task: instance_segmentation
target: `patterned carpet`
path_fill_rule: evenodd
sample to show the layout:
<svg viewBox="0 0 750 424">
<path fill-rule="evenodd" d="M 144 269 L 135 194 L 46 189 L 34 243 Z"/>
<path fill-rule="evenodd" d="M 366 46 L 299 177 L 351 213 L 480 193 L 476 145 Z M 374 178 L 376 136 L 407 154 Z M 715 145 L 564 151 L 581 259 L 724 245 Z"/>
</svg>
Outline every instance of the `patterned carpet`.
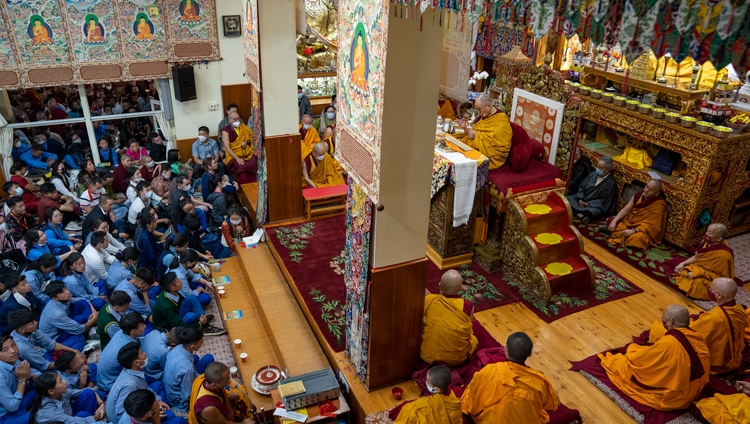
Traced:
<svg viewBox="0 0 750 424">
<path fill-rule="evenodd" d="M 744 234 L 729 238 L 726 241 L 730 248 L 734 251 L 735 259 L 734 266 L 735 264 L 735 276 L 745 282 L 750 282 L 750 233 Z"/>
</svg>

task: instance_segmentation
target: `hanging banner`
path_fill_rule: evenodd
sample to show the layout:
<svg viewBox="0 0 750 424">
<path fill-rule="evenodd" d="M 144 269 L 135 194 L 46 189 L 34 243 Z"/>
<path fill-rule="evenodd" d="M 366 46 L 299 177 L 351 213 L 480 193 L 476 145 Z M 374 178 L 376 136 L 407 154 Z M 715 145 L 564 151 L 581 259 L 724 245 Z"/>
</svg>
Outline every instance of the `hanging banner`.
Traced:
<svg viewBox="0 0 750 424">
<path fill-rule="evenodd" d="M 472 47 L 472 35 L 473 25 L 459 25 L 460 15 L 455 14 L 451 11 L 446 11 L 445 14 L 451 15 L 450 21 L 457 23 L 454 25 L 444 25 L 440 83 L 440 91 L 447 96 L 458 101 L 463 101 L 467 98 L 470 67 L 466 65 L 470 62 Z"/>
<path fill-rule="evenodd" d="M 258 28 L 257 11 L 257 0 L 243 0 L 243 11 L 242 28 L 244 40 L 244 53 L 246 69 L 245 76 L 252 85 L 260 92 L 261 86 L 259 70 Z"/>
<path fill-rule="evenodd" d="M 339 145 L 335 152 L 335 156 L 345 170 L 364 191 L 374 204 L 379 201 L 380 163 L 380 149 L 385 68 L 387 41 L 388 9 L 388 0 L 339 0 L 339 42 L 337 72 L 338 76 L 336 140 Z"/>
</svg>

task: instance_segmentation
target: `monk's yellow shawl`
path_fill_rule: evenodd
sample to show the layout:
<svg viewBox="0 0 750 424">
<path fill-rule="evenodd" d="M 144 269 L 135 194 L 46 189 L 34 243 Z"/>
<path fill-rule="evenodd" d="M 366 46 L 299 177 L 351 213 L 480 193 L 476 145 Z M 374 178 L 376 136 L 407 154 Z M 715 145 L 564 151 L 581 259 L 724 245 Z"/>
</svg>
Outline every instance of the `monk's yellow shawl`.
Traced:
<svg viewBox="0 0 750 424">
<path fill-rule="evenodd" d="M 513 132 L 507 115 L 501 112 L 498 112 L 491 116 L 480 120 L 473 124 L 472 128 L 476 133 L 474 140 L 465 135 L 460 141 L 479 151 L 490 159 L 489 171 L 496 170 L 505 164 L 510 150 Z"/>
<path fill-rule="evenodd" d="M 461 400 L 451 393 L 449 395 L 437 394 L 421 398 L 415 401 L 405 404 L 397 418 L 395 424 L 462 424 Z"/>
<path fill-rule="evenodd" d="M 423 336 L 421 348 L 421 359 L 430 364 L 436 361 L 444 362 L 450 365 L 457 365 L 463 363 L 476 350 L 478 343 L 477 339 L 473 334 L 471 318 L 463 310 L 464 300 L 460 298 L 448 298 L 440 294 L 432 294 L 425 297 Z"/>
<path fill-rule="evenodd" d="M 619 244 L 644 250 L 651 246 L 658 246 L 662 241 L 666 228 L 666 222 L 667 206 L 665 201 L 660 198 L 646 200 L 640 191 L 634 195 L 634 206 L 630 211 L 617 225 L 609 240 L 610 244 Z M 625 238 L 623 232 L 629 228 L 637 228 L 639 231 Z"/>
<path fill-rule="evenodd" d="M 254 154 L 254 139 L 252 130 L 241 122 L 238 128 L 231 127 L 228 131 L 235 131 L 236 137 L 233 141 L 230 141 L 230 148 L 241 160 L 248 160 L 252 158 Z M 225 164 L 227 164 L 234 159 L 230 154 L 227 154 L 224 160 Z M 246 144 L 243 148 L 242 143 L 244 140 Z M 229 134 L 230 138 L 231 139 L 231 134 Z"/>
<path fill-rule="evenodd" d="M 221 396 L 208 390 L 203 387 L 205 380 L 204 374 L 201 374 L 193 381 L 188 412 L 188 424 L 202 424 L 195 413 L 195 405 L 198 399 L 204 396 L 212 396 L 220 399 L 230 413 L 235 417 L 242 414 L 239 410 L 235 410 L 228 396 L 229 393 L 236 393 L 239 397 L 240 401 L 244 402 L 247 406 L 249 411 L 252 404 L 251 400 L 244 394 L 248 392 L 244 386 L 239 386 L 240 390 L 236 389 L 224 390 Z"/>
<path fill-rule="evenodd" d="M 306 146 L 311 151 L 315 144 L 321 141 L 320 136 L 312 125 L 306 132 L 304 137 L 302 138 L 303 152 Z M 299 129 L 302 130 L 302 124 L 299 124 Z"/>
<path fill-rule="evenodd" d="M 687 295 L 693 298 L 705 300 L 709 299 L 707 291 L 714 279 L 722 277 L 729 278 L 734 278 L 734 272 L 733 253 L 728 249 L 717 249 L 702 251 L 699 249 L 697 253 L 697 259 L 695 263 L 685 266 L 683 270 L 675 277 L 675 281 L 679 288 L 686 292 Z M 686 277 L 689 271 L 692 278 Z"/>
<path fill-rule="evenodd" d="M 699 400 L 695 405 L 705 420 L 712 424 L 742 424 L 750 422 L 750 397 L 741 393 L 729 395 L 716 394 L 712 397 Z"/>
<path fill-rule="evenodd" d="M 344 184 L 345 182 L 341 173 L 337 170 L 341 168 L 336 161 L 327 153 L 326 153 L 323 160 L 319 161 L 310 155 L 306 161 L 305 159 L 304 166 L 308 166 L 308 176 L 313 183 L 315 183 L 318 188 Z"/>
<path fill-rule="evenodd" d="M 456 114 L 452 106 L 451 101 L 447 99 L 443 101 L 442 106 L 438 101 L 438 107 L 437 111 L 438 115 L 443 117 L 445 119 L 456 120 Z"/>
</svg>

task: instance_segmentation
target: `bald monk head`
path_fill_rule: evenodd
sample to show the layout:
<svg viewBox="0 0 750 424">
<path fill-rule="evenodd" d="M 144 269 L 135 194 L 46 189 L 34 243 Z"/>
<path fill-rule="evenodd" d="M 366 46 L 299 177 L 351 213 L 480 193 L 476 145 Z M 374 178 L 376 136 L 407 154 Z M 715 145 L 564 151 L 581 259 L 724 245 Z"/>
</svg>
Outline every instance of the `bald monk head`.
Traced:
<svg viewBox="0 0 750 424">
<path fill-rule="evenodd" d="M 321 160 L 320 157 L 322 157 L 327 151 L 328 147 L 325 143 L 319 142 L 320 143 L 316 143 L 313 147 L 313 155 L 317 158 L 315 159 Z"/>
<path fill-rule="evenodd" d="M 302 116 L 301 123 L 305 129 L 309 129 L 309 128 L 313 121 L 311 116 L 309 114 L 305 114 Z"/>
<path fill-rule="evenodd" d="M 662 323 L 667 331 L 677 328 L 688 328 L 690 323 L 690 315 L 688 309 L 680 305 L 670 305 L 664 311 L 662 319 Z"/>
<path fill-rule="evenodd" d="M 643 193 L 646 198 L 651 198 L 658 195 L 661 191 L 662 187 L 662 183 L 659 180 L 653 179 L 648 182 L 644 188 Z"/>
<path fill-rule="evenodd" d="M 526 359 L 530 357 L 533 347 L 533 343 L 529 336 L 522 332 L 517 332 L 510 335 L 507 340 L 505 348 L 506 356 L 509 361 L 521 364 L 524 364 Z"/>
<path fill-rule="evenodd" d="M 444 366 L 435 366 L 437 367 L 430 368 L 427 374 L 426 380 L 426 384 L 429 391 L 434 394 L 440 393 L 445 394 L 448 392 L 451 381 L 451 374 L 450 369 Z"/>
<path fill-rule="evenodd" d="M 722 243 L 724 239 L 728 233 L 728 229 L 724 224 L 720 223 L 713 223 L 708 226 L 705 234 L 704 239 L 707 243 L 712 244 Z"/>
<path fill-rule="evenodd" d="M 492 104 L 492 98 L 487 94 L 482 94 L 476 98 L 474 102 L 474 108 L 479 111 L 480 115 L 485 118 L 490 116 L 495 113 L 496 109 Z"/>
<path fill-rule="evenodd" d="M 718 304 L 720 305 L 734 300 L 737 292 L 737 285 L 733 279 L 727 278 L 717 278 L 712 281 L 711 286 L 708 291 L 708 296 Z"/>
<path fill-rule="evenodd" d="M 229 112 L 228 116 L 229 122 L 232 126 L 236 122 L 240 123 L 240 118 L 238 113 L 236 110 L 232 110 L 234 111 Z"/>
<path fill-rule="evenodd" d="M 463 279 L 459 272 L 455 270 L 450 270 L 445 272 L 441 278 L 440 285 L 440 290 L 443 295 L 454 296 L 458 294 L 461 289 Z"/>
</svg>

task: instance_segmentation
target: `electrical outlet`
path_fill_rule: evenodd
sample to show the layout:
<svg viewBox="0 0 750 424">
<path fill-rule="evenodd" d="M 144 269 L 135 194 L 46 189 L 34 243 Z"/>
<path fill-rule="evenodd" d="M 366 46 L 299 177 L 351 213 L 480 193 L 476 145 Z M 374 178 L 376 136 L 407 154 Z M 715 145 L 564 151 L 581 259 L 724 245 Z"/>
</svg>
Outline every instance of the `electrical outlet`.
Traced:
<svg viewBox="0 0 750 424">
<path fill-rule="evenodd" d="M 209 103 L 209 110 L 214 111 L 218 110 L 219 108 L 219 104 L 217 103 Z"/>
</svg>

